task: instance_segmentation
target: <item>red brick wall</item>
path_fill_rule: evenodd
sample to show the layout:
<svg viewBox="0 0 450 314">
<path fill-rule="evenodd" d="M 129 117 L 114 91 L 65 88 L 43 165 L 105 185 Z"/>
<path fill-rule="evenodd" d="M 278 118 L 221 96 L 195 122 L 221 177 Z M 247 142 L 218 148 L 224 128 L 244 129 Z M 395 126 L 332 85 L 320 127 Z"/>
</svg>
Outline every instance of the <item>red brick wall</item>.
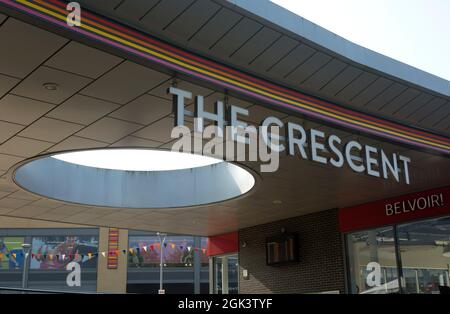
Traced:
<svg viewBox="0 0 450 314">
<path fill-rule="evenodd" d="M 337 290 L 345 294 L 345 278 L 343 244 L 342 236 L 339 231 L 337 210 L 333 209 L 316 213 L 243 229 L 239 231 L 239 244 L 246 242 L 246 247 L 240 247 L 239 257 L 240 271 L 240 293 L 310 293 Z M 266 238 L 281 233 L 281 228 L 285 228 L 287 232 L 298 232 L 299 238 L 299 262 L 287 265 L 271 266 L 266 266 L 265 247 Z M 245 280 L 242 276 L 242 269 L 248 269 L 249 279 Z"/>
</svg>

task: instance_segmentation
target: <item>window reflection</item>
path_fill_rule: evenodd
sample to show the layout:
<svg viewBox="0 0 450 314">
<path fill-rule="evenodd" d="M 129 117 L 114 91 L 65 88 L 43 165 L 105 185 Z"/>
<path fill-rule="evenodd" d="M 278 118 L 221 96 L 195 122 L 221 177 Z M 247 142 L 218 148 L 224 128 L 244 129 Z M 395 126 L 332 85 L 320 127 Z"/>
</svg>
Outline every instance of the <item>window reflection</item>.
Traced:
<svg viewBox="0 0 450 314">
<path fill-rule="evenodd" d="M 440 217 L 442 218 L 431 219 L 398 225 L 394 227 L 386 227 L 347 234 L 347 243 L 350 279 L 350 292 L 363 294 L 370 293 L 398 293 L 401 289 L 401 293 L 412 293 L 429 294 L 448 293 L 450 285 L 450 217 Z M 401 281 L 402 286 L 400 290 L 398 277 L 399 273 L 403 275 Z M 397 242 L 394 238 L 394 229 L 396 227 Z M 395 256 L 398 251 L 400 256 Z M 396 241 L 398 246 L 396 251 Z"/>
<path fill-rule="evenodd" d="M 159 236 L 129 236 L 129 242 L 130 250 L 128 254 L 128 263 L 129 267 L 159 267 L 161 255 L 161 246 Z M 168 236 L 165 240 L 163 250 L 163 262 L 165 267 L 192 267 L 194 262 L 194 241 L 193 237 L 183 236 Z"/>
<path fill-rule="evenodd" d="M 386 227 L 377 229 L 349 234 L 347 240 L 349 256 L 349 262 L 351 277 L 351 289 L 352 293 L 359 293 L 363 294 L 368 293 L 378 294 L 395 293 L 399 291 L 395 254 L 394 233 L 392 227 Z"/>
<path fill-rule="evenodd" d="M 398 232 L 404 282 L 404 292 L 409 293 L 424 293 L 428 294 L 439 293 L 441 288 L 450 285 L 449 271 L 450 263 L 450 256 L 446 257 L 446 251 L 450 242 L 450 217 L 444 217 L 444 218 L 422 221 L 398 226 Z"/>
</svg>

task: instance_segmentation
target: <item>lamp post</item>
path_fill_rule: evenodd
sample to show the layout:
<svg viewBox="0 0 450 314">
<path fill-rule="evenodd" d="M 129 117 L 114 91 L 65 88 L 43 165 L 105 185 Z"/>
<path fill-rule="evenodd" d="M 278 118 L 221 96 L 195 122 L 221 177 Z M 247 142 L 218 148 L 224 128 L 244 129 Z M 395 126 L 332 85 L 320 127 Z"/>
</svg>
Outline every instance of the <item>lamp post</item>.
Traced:
<svg viewBox="0 0 450 314">
<path fill-rule="evenodd" d="M 28 279 L 29 261 L 29 253 L 31 246 L 30 244 L 26 243 L 22 244 L 22 245 L 24 256 L 23 264 L 22 283 L 22 287 L 23 289 L 27 288 L 28 283 Z"/>
<path fill-rule="evenodd" d="M 158 293 L 161 294 L 165 294 L 165 290 L 163 288 L 163 261 L 164 249 L 164 245 L 166 234 L 157 232 L 157 234 L 159 238 L 160 244 L 160 285 Z"/>
</svg>

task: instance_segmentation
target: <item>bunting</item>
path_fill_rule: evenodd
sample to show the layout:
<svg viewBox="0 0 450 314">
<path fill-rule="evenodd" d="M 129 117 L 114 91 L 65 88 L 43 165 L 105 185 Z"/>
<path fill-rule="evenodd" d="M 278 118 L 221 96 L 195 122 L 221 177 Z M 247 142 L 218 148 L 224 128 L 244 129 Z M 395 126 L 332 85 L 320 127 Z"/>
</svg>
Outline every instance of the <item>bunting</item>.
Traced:
<svg viewBox="0 0 450 314">
<path fill-rule="evenodd" d="M 152 251 L 159 250 L 160 244 L 159 246 L 155 245 L 151 245 L 139 247 L 131 247 L 127 249 L 122 250 L 114 249 L 108 251 L 104 251 L 88 252 L 83 254 L 77 253 L 69 254 L 65 254 L 35 253 L 31 253 L 31 258 L 38 260 L 55 260 L 62 261 L 66 260 L 79 259 L 83 260 L 86 258 L 89 260 L 96 257 L 102 257 L 104 258 L 112 256 L 118 257 L 121 253 L 125 255 L 127 253 L 131 255 L 145 253 Z M 197 253 L 207 254 L 207 248 L 180 245 L 178 248 L 181 250 L 193 251 Z M 18 255 L 21 257 L 28 255 L 21 252 L 17 253 L 0 253 L 0 259 L 4 258 L 4 257 L 8 258 L 12 257 L 16 259 Z M 177 248 L 176 244 L 171 242 L 167 242 L 164 246 L 169 249 L 175 250 Z"/>
</svg>

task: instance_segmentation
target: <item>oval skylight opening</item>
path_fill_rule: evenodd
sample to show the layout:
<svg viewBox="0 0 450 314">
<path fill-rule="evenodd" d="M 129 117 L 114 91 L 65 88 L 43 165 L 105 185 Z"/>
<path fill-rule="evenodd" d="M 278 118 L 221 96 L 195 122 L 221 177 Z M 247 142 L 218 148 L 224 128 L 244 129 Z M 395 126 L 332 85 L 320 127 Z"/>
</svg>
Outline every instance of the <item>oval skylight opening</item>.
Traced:
<svg viewBox="0 0 450 314">
<path fill-rule="evenodd" d="M 170 208 L 205 205 L 225 201 L 244 195 L 255 187 L 256 181 L 253 172 L 245 167 L 219 159 L 195 154 L 149 149 L 123 149 L 112 148 L 86 150 L 41 156 L 22 163 L 13 171 L 13 179 L 18 186 L 34 194 L 61 201 L 85 205 L 122 208 Z"/>
<path fill-rule="evenodd" d="M 223 160 L 211 157 L 195 154 L 161 150 L 139 149 L 98 149 L 91 150 L 62 153 L 54 155 L 51 157 L 59 160 L 78 165 L 103 169 L 131 171 L 163 171 L 187 169 L 202 167 L 211 165 L 223 162 Z"/>
</svg>

